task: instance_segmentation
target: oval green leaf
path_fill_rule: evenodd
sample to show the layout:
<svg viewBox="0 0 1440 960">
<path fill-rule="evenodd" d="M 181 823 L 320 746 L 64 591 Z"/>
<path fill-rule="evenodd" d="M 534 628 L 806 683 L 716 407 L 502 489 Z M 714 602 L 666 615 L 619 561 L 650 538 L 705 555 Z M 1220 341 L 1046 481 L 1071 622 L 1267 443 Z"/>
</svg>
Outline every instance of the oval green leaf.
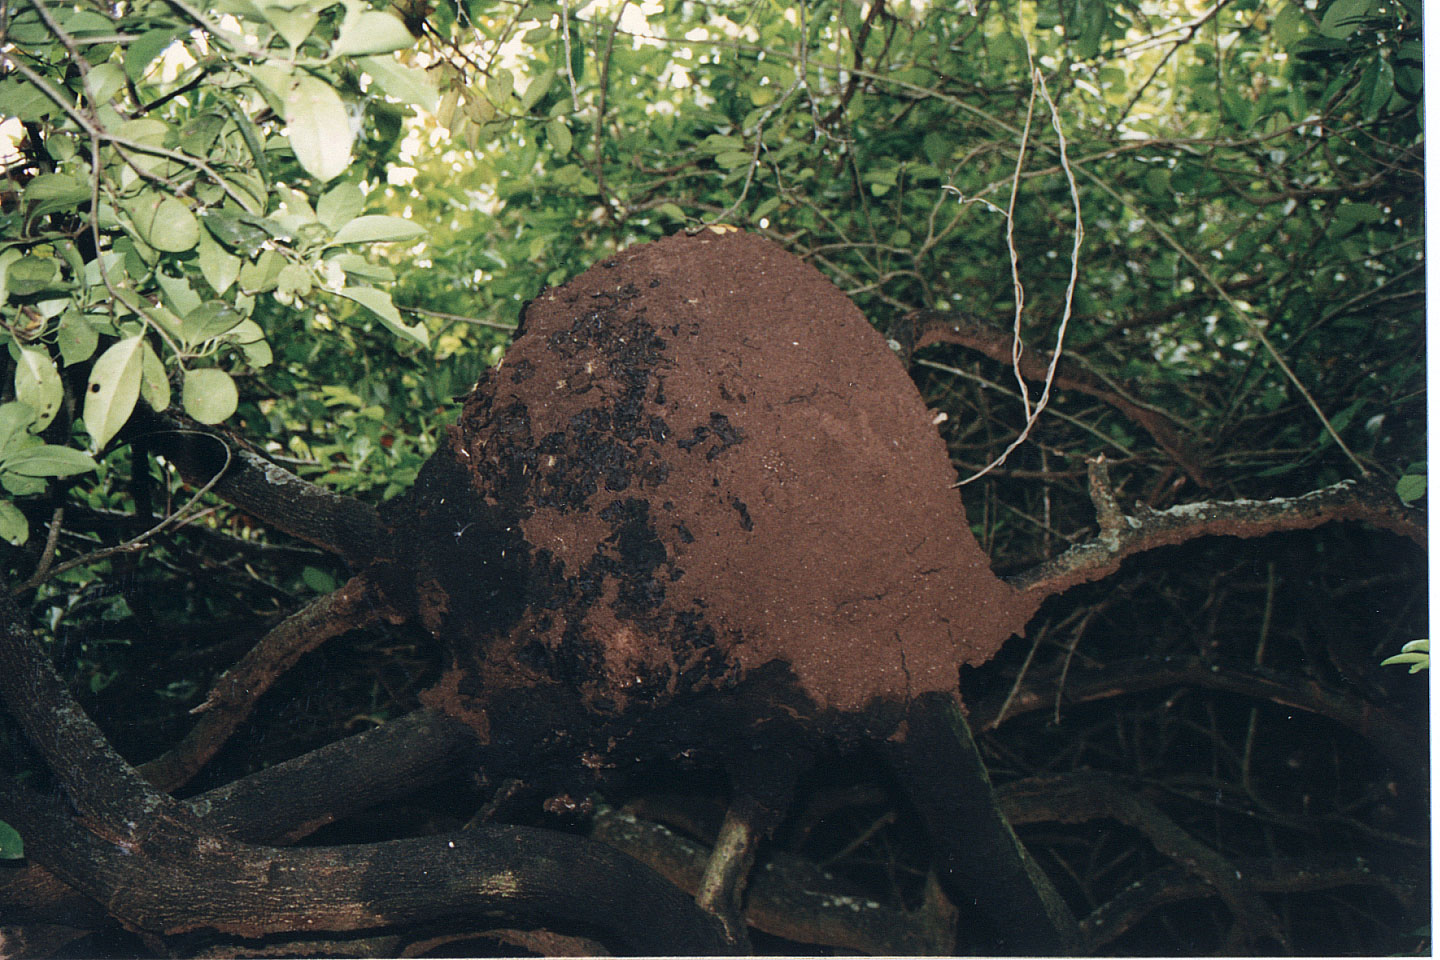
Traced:
<svg viewBox="0 0 1440 960">
<path fill-rule="evenodd" d="M 159 202 L 146 241 L 160 251 L 177 253 L 187 251 L 195 247 L 199 240 L 199 223 L 185 203 L 176 197 L 166 197 Z"/>
<path fill-rule="evenodd" d="M 389 13 L 375 10 L 367 10 L 352 19 L 347 19 L 332 50 L 334 56 L 355 56 L 388 53 L 409 48 L 416 40 L 400 19 Z"/>
<path fill-rule="evenodd" d="M 357 185 L 352 182 L 347 181 L 338 184 L 322 196 L 317 203 L 315 210 L 318 220 L 332 231 L 338 230 L 362 213 L 364 205 L 364 195 Z"/>
<path fill-rule="evenodd" d="M 109 347 L 95 362 L 87 386 L 83 416 L 97 450 L 103 448 L 129 419 L 139 395 L 142 373 L 141 335 L 123 339 Z"/>
<path fill-rule="evenodd" d="M 328 84 L 314 77 L 302 76 L 295 81 L 286 98 L 285 111 L 288 139 L 301 166 L 319 181 L 327 182 L 342 173 L 350 164 L 353 135 L 345 105 L 334 89 Z"/>
<path fill-rule="evenodd" d="M 346 223 L 336 232 L 333 242 L 338 244 L 380 242 L 413 239 L 424 235 L 427 230 L 412 221 L 399 217 L 379 215 L 370 215 L 355 218 Z"/>
<path fill-rule="evenodd" d="M 0 859 L 20 859 L 24 857 L 24 850 L 23 841 L 19 833 L 7 823 L 0 821 Z"/>
<path fill-rule="evenodd" d="M 233 379 L 225 371 L 215 368 L 203 368 L 186 372 L 182 393 L 182 404 L 186 413 L 197 421 L 206 424 L 220 423 L 234 413 L 238 405 L 238 392 Z"/>
<path fill-rule="evenodd" d="M 9 500 L 2 500 L 0 504 L 0 537 L 15 546 L 21 546 L 28 540 L 29 526 L 24 514 Z M 3 830 L 0 830 L 0 858 L 7 858 L 4 853 L 5 840 L 3 836 Z M 0 821 L 0 828 L 5 825 Z"/>
<path fill-rule="evenodd" d="M 377 316 L 385 327 L 398 336 L 415 342 L 423 346 L 428 344 L 428 332 L 424 325 L 420 323 L 410 326 L 405 325 L 389 294 L 379 289 L 368 287 L 347 287 L 335 292 L 360 304 Z"/>
<path fill-rule="evenodd" d="M 19 351 L 14 381 L 16 400 L 29 405 L 35 411 L 36 417 L 32 430 L 38 432 L 50 424 L 56 415 L 63 398 L 63 386 L 54 362 L 47 351 L 34 347 L 22 347 Z"/>
<path fill-rule="evenodd" d="M 169 382 L 164 366 L 159 357 L 149 343 L 145 342 L 143 346 L 142 361 L 141 395 L 151 408 L 158 412 L 167 409 L 170 403 L 171 393 Z"/>
<path fill-rule="evenodd" d="M 26 477 L 65 477 L 97 469 L 97 464 L 90 456 L 79 450 L 69 447 L 45 444 L 27 448 L 3 460 L 3 469 Z"/>
</svg>

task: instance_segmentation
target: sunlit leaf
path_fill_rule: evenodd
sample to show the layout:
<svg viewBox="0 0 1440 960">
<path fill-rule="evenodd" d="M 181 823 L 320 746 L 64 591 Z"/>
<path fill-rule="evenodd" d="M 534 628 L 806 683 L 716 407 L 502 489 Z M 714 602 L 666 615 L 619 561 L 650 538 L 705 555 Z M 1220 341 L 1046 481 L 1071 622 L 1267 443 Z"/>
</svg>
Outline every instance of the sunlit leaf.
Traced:
<svg viewBox="0 0 1440 960">
<path fill-rule="evenodd" d="M 47 351 L 33 346 L 19 347 L 14 379 L 15 400 L 29 405 L 35 412 L 36 417 L 33 429 L 37 431 L 42 430 L 52 422 L 59 410 L 64 397 L 63 384 L 53 361 Z"/>
<path fill-rule="evenodd" d="M 182 404 L 186 413 L 197 421 L 206 424 L 220 423 L 234 413 L 238 404 L 238 393 L 234 380 L 224 371 L 214 367 L 186 371 L 182 391 Z"/>
<path fill-rule="evenodd" d="M 354 135 L 344 103 L 331 85 L 312 76 L 304 75 L 295 80 L 285 100 L 285 114 L 288 139 L 301 166 L 319 181 L 327 182 L 340 174 L 349 166 Z"/>
<path fill-rule="evenodd" d="M 129 419 L 139 395 L 142 371 L 141 335 L 122 339 L 105 350 L 96 361 L 92 368 L 87 386 L 83 412 L 84 421 L 97 450 L 103 448 Z"/>
</svg>

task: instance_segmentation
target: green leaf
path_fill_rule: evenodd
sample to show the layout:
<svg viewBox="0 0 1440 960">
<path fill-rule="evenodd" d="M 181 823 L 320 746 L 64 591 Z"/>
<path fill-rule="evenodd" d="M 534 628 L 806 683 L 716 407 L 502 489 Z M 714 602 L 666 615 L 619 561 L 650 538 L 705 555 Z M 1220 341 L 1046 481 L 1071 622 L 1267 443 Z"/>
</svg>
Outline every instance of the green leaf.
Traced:
<svg viewBox="0 0 1440 960">
<path fill-rule="evenodd" d="M 277 250 L 264 250 L 255 262 L 243 264 L 238 279 L 241 289 L 250 294 L 269 292 L 275 288 L 278 276 L 285 264 L 284 258 Z"/>
<path fill-rule="evenodd" d="M 180 199 L 168 196 L 159 200 L 147 229 L 142 229 L 142 238 L 154 248 L 164 252 L 183 252 L 194 248 L 199 240 L 199 223 L 187 205 Z"/>
<path fill-rule="evenodd" d="M 10 500 L 0 500 L 0 537 L 15 546 L 21 546 L 28 540 L 29 528 L 28 522 L 23 513 Z M 6 853 L 7 841 L 3 831 L 7 825 L 0 821 L 0 859 L 10 859 L 14 857 Z"/>
<path fill-rule="evenodd" d="M 182 392 L 182 404 L 186 413 L 197 421 L 206 424 L 216 424 L 226 419 L 235 412 L 238 404 L 238 393 L 234 380 L 224 371 L 213 367 L 186 371 Z"/>
<path fill-rule="evenodd" d="M 90 322 L 81 314 L 74 312 L 67 314 L 62 318 L 57 335 L 57 343 L 63 363 L 68 366 L 85 361 L 93 355 L 98 343 L 98 333 Z"/>
<path fill-rule="evenodd" d="M 208 301 L 186 315 L 180 329 L 180 335 L 186 346 L 193 346 L 227 333 L 244 319 L 227 301 Z"/>
<path fill-rule="evenodd" d="M 376 315 L 385 327 L 397 336 L 410 340 L 423 346 L 428 344 L 428 331 L 421 322 L 411 326 L 405 325 L 389 294 L 376 288 L 366 287 L 346 287 L 334 292 L 344 297 L 358 303 Z"/>
<path fill-rule="evenodd" d="M 285 115 L 289 141 L 301 166 L 319 181 L 327 182 L 342 173 L 351 164 L 351 149 L 354 137 L 345 106 L 337 92 L 328 84 L 312 76 L 306 75 L 296 79 L 285 100 Z"/>
<path fill-rule="evenodd" d="M 27 477 L 41 478 L 70 476 L 97 469 L 98 465 L 89 455 L 70 447 L 46 444 L 41 444 L 24 449 L 13 455 L 5 457 L 0 464 L 7 471 Z"/>
<path fill-rule="evenodd" d="M 364 194 L 355 183 L 347 181 L 338 184 L 323 195 L 316 204 L 316 213 L 318 221 L 332 231 L 337 231 L 362 213 L 365 202 Z"/>
<path fill-rule="evenodd" d="M 234 250 L 249 255 L 262 243 L 269 238 L 270 234 L 260 226 L 256 218 L 226 210 L 213 208 L 208 210 L 204 219 L 204 225 L 216 240 Z"/>
<path fill-rule="evenodd" d="M 1320 30 L 1323 36 L 1333 39 L 1345 39 L 1355 32 L 1361 20 L 1369 14 L 1372 0 L 1335 0 L 1327 10 L 1321 21 Z"/>
<path fill-rule="evenodd" d="M 1425 495 L 1427 487 L 1427 479 L 1426 475 L 1406 474 L 1399 479 L 1396 485 L 1396 493 L 1402 501 L 1408 504 L 1418 500 Z"/>
<path fill-rule="evenodd" d="M 171 45 L 175 38 L 185 32 L 183 27 L 171 25 L 149 30 L 139 36 L 126 47 L 125 56 L 125 72 L 131 81 L 139 82 L 150 64 Z"/>
<path fill-rule="evenodd" d="M 164 293 L 166 302 L 173 312 L 183 317 L 201 305 L 202 300 L 184 277 L 173 277 L 159 269 L 154 277 Z"/>
<path fill-rule="evenodd" d="M 353 56 L 389 53 L 411 47 L 416 40 L 401 20 L 388 12 L 365 10 L 353 19 L 347 16 L 332 51 L 332 56 Z"/>
<path fill-rule="evenodd" d="M 259 5 L 264 16 L 292 49 L 299 47 L 309 35 L 318 20 L 318 12 L 314 9 L 315 5 L 304 0 L 300 2 L 281 2 L 263 3 Z"/>
<path fill-rule="evenodd" d="M 110 346 L 96 361 L 92 368 L 86 392 L 83 416 L 86 426 L 94 441 L 94 449 L 98 450 L 104 447 L 128 420 L 138 399 L 142 373 L 141 335 L 125 338 Z"/>
<path fill-rule="evenodd" d="M 326 572 L 310 566 L 306 566 L 302 569 L 301 576 L 303 581 L 311 590 L 322 594 L 331 593 L 338 587 L 332 576 Z"/>
<path fill-rule="evenodd" d="M 531 80 L 526 89 L 521 99 L 521 111 L 528 113 L 536 106 L 548 91 L 557 76 L 557 69 L 556 65 L 551 65 L 547 70 Z"/>
<path fill-rule="evenodd" d="M 19 347 L 14 379 L 15 395 L 16 400 L 29 405 L 35 412 L 36 418 L 32 429 L 37 432 L 43 429 L 53 421 L 63 400 L 64 393 L 62 381 L 53 361 L 47 351 L 31 346 Z"/>
<path fill-rule="evenodd" d="M 384 93 L 402 102 L 418 106 L 430 113 L 435 113 L 439 100 L 439 93 L 424 72 L 404 66 L 391 59 L 378 57 L 363 57 L 356 61 L 371 77 Z"/>
<path fill-rule="evenodd" d="M 572 134 L 565 120 L 560 117 L 556 117 L 547 122 L 545 129 L 548 140 L 556 152 L 563 156 L 571 151 L 573 144 Z"/>
<path fill-rule="evenodd" d="M 51 212 L 72 210 L 78 205 L 90 200 L 91 193 L 89 185 L 80 179 L 59 173 L 47 173 L 36 176 L 26 185 L 22 195 L 25 205 L 27 221 L 32 221 Z"/>
<path fill-rule="evenodd" d="M 214 238 L 211 227 L 215 221 L 211 218 L 206 218 L 207 229 L 201 232 L 198 245 L 198 265 L 202 276 L 217 295 L 221 295 L 233 285 L 237 278 L 242 265 L 242 260 L 222 247 Z"/>
<path fill-rule="evenodd" d="M 24 441 L 29 436 L 28 429 L 35 417 L 35 411 L 27 404 L 12 401 L 0 405 L 0 456 L 14 444 Z"/>
<path fill-rule="evenodd" d="M 148 342 L 144 342 L 142 354 L 142 366 L 141 395 L 149 406 L 157 412 L 163 411 L 169 407 L 171 396 L 169 381 L 163 363 Z"/>
<path fill-rule="evenodd" d="M 23 840 L 18 832 L 6 822 L 0 820 L 0 859 L 20 859 L 24 857 L 24 849 Z M 5 503 L 11 510 L 15 509 L 12 504 Z M 13 542 L 22 543 L 23 540 Z"/>
<path fill-rule="evenodd" d="M 32 295 L 56 287 L 59 279 L 58 261 L 51 258 L 31 255 L 25 255 L 9 265 L 6 274 L 6 283 L 9 295 L 22 297 Z"/>
<path fill-rule="evenodd" d="M 87 93 L 93 106 L 107 104 L 124 86 L 126 82 L 125 73 L 119 64 L 107 61 L 93 66 L 86 75 L 85 82 Z"/>
<path fill-rule="evenodd" d="M 332 242 L 336 244 L 381 242 L 386 241 L 408 240 L 423 236 L 426 232 L 425 228 L 409 220 L 399 217 L 379 215 L 369 215 L 355 218 L 347 223 L 336 232 Z"/>
</svg>

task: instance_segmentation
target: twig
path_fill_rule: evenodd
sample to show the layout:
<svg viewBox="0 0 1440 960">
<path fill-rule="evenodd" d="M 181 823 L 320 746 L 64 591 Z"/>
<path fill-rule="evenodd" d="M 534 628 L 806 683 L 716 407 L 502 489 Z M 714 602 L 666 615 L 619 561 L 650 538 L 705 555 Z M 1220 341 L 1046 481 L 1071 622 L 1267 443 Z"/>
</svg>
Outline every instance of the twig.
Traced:
<svg viewBox="0 0 1440 960">
<path fill-rule="evenodd" d="M 170 514 L 146 531 L 120 544 L 98 550 L 48 569 L 44 562 L 29 579 L 11 588 L 12 594 L 19 594 L 69 570 L 95 563 L 115 555 L 134 552 L 147 546 L 147 541 L 177 525 L 220 480 L 232 459 L 228 446 L 224 444 L 226 462 L 180 509 Z M 58 534 L 60 510 L 57 514 L 46 550 L 53 557 L 53 540 Z M 200 431 L 185 431 L 200 436 L 210 436 Z"/>
<path fill-rule="evenodd" d="M 518 329 L 517 325 L 433 310 L 426 308 L 397 305 L 397 309 L 405 312 L 494 329 L 512 332 Z"/>
</svg>

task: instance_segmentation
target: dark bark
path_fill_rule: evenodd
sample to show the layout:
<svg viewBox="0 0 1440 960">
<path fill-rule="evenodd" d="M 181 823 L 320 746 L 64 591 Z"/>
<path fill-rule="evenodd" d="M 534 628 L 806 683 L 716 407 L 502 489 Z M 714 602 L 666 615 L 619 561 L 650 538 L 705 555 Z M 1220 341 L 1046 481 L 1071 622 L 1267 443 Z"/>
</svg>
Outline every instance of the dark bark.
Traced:
<svg viewBox="0 0 1440 960">
<path fill-rule="evenodd" d="M 1364 699 L 1326 686 L 1319 681 L 1243 663 L 1218 662 L 1197 657 L 1169 657 L 1118 662 L 1091 669 L 1077 669 L 1068 674 L 1062 690 L 1053 679 L 1041 679 L 1028 683 L 1012 697 L 999 696 L 970 705 L 972 723 L 979 729 L 992 729 L 1007 718 L 1036 710 L 1053 708 L 1058 697 L 1065 704 L 1087 703 L 1163 687 L 1191 686 L 1235 693 L 1327 717 L 1369 741 L 1400 769 L 1419 781 L 1428 780 L 1429 748 L 1425 732 L 1405 722 L 1398 714 Z"/>
<path fill-rule="evenodd" d="M 940 695 L 924 695 L 909 705 L 903 741 L 885 743 L 887 755 L 927 827 L 933 845 L 936 871 L 962 911 L 967 904 L 976 904 L 993 925 L 992 947 L 997 953 L 1066 955 L 1075 953 L 1082 943 L 1074 916 L 1020 842 L 995 799 L 987 773 L 964 718 L 953 699 Z"/>
<path fill-rule="evenodd" d="M 1260 501 L 1248 500 L 1214 501 L 1184 504 L 1159 512 L 1142 506 L 1135 515 L 1126 515 L 1115 500 L 1102 457 L 1091 463 L 1090 491 L 1098 514 L 1100 533 L 1095 539 L 1073 546 L 1062 555 L 1006 580 L 1011 586 L 1035 598 L 1045 598 L 1113 574 L 1127 557 L 1207 536 L 1257 537 L 1290 530 L 1303 530 L 1338 521 L 1366 522 L 1425 546 L 1427 539 L 1424 512 L 1404 506 L 1386 484 L 1377 480 L 1347 480 L 1301 496 Z"/>
<path fill-rule="evenodd" d="M 159 789 L 168 793 L 187 783 L 222 746 L 253 709 L 257 700 L 303 655 L 336 636 L 384 618 L 389 613 L 377 590 L 362 576 L 356 576 L 335 592 L 321 596 L 268 632 L 236 665 L 221 676 L 203 703 L 190 712 L 202 715 L 187 735 L 175 748 L 141 766 L 139 771 Z"/>
<path fill-rule="evenodd" d="M 124 435 L 132 443 L 165 457 L 191 486 L 202 486 L 223 471 L 212 492 L 268 525 L 344 558 L 355 570 L 369 562 L 383 543 L 384 531 L 374 506 L 336 493 L 306 481 L 268 459 L 237 438 L 176 413 L 156 413 L 140 406 Z"/>
<path fill-rule="evenodd" d="M 113 750 L 75 702 L 26 629 L 8 594 L 0 594 L 5 633 L 0 638 L 0 696 L 44 757 L 63 794 L 40 795 L 10 780 L 0 784 L 0 815 L 27 839 L 27 854 L 68 883 L 104 904 L 108 913 L 134 929 L 164 936 L 204 930 L 250 937 L 282 932 L 351 931 L 441 919 L 473 918 L 498 912 L 516 918 L 579 923 L 606 930 L 628 949 L 640 952 L 719 953 L 725 946 L 714 923 L 680 892 L 641 864 L 591 841 L 547 831 L 501 826 L 451 835 L 340 847 L 288 850 L 237 843 L 210 828 L 185 804 L 157 792 Z"/>
</svg>

